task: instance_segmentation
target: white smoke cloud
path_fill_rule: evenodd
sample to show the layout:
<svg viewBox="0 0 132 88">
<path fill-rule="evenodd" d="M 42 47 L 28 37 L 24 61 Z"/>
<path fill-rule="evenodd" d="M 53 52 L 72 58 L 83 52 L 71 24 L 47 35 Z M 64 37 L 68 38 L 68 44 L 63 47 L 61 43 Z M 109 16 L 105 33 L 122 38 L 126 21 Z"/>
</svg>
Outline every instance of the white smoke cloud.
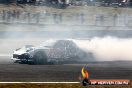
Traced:
<svg viewBox="0 0 132 88">
<path fill-rule="evenodd" d="M 122 39 L 113 37 L 109 37 L 99 38 L 96 37 L 90 40 L 80 40 L 75 42 L 79 45 L 79 46 L 85 50 L 92 52 L 99 62 L 100 61 L 106 61 L 121 60 L 132 60 L 132 38 L 128 39 Z"/>
</svg>

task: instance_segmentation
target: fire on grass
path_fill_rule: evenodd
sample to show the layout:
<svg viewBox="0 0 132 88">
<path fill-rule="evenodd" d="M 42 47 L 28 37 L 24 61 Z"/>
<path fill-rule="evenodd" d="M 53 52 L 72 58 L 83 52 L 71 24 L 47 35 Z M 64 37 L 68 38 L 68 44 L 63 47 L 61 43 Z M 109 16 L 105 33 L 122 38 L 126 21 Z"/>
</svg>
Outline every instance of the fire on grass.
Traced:
<svg viewBox="0 0 132 88">
<path fill-rule="evenodd" d="M 90 79 L 89 76 L 88 70 L 85 69 L 88 69 L 83 67 L 81 70 L 81 76 L 79 76 L 79 79 L 81 83 L 83 86 L 94 85 L 130 85 L 130 80 L 126 79 Z"/>
</svg>

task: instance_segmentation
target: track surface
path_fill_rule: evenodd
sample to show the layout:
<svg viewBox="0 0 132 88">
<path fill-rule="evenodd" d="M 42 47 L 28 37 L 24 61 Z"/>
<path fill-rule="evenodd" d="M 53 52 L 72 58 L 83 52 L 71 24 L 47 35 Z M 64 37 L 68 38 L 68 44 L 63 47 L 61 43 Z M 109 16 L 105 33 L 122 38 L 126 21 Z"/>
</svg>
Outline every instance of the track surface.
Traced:
<svg viewBox="0 0 132 88">
<path fill-rule="evenodd" d="M 46 81 L 78 81 L 78 76 L 80 75 L 80 71 L 83 66 L 87 66 L 89 73 L 91 79 L 132 79 L 132 61 L 124 61 L 100 62 L 95 62 L 84 64 L 74 64 L 56 65 L 34 65 L 18 64 L 14 64 L 11 62 L 9 57 L 0 56 L 0 81 L 13 81 L 11 82 L 15 81 L 19 82 L 24 81 L 30 81 L 34 82 L 41 81 L 41 82 Z"/>
</svg>

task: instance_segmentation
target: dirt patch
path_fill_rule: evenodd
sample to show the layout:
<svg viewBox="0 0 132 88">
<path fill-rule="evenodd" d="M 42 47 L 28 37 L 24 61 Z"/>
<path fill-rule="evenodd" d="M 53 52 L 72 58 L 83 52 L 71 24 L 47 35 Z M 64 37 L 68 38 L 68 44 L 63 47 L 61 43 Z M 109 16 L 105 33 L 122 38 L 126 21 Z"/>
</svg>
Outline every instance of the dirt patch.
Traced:
<svg viewBox="0 0 132 88">
<path fill-rule="evenodd" d="M 83 85 L 77 84 L 0 84 L 0 88 L 86 88 L 82 86 Z M 110 85 L 104 86 L 96 86 L 98 85 L 94 86 L 89 86 L 89 88 L 131 88 L 132 87 L 132 83 L 131 81 L 131 86 L 129 85 L 118 85 L 120 86 L 115 85 L 109 86 Z"/>
</svg>

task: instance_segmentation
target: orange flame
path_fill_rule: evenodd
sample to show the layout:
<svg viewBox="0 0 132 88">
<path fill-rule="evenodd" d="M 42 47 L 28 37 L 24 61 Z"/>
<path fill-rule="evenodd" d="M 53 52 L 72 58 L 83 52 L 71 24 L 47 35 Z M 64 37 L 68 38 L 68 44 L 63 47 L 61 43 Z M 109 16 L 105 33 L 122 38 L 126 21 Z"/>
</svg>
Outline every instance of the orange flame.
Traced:
<svg viewBox="0 0 132 88">
<path fill-rule="evenodd" d="M 89 76 L 88 71 L 85 71 L 84 68 L 84 66 L 81 71 L 83 79 L 84 78 L 88 78 Z"/>
</svg>

